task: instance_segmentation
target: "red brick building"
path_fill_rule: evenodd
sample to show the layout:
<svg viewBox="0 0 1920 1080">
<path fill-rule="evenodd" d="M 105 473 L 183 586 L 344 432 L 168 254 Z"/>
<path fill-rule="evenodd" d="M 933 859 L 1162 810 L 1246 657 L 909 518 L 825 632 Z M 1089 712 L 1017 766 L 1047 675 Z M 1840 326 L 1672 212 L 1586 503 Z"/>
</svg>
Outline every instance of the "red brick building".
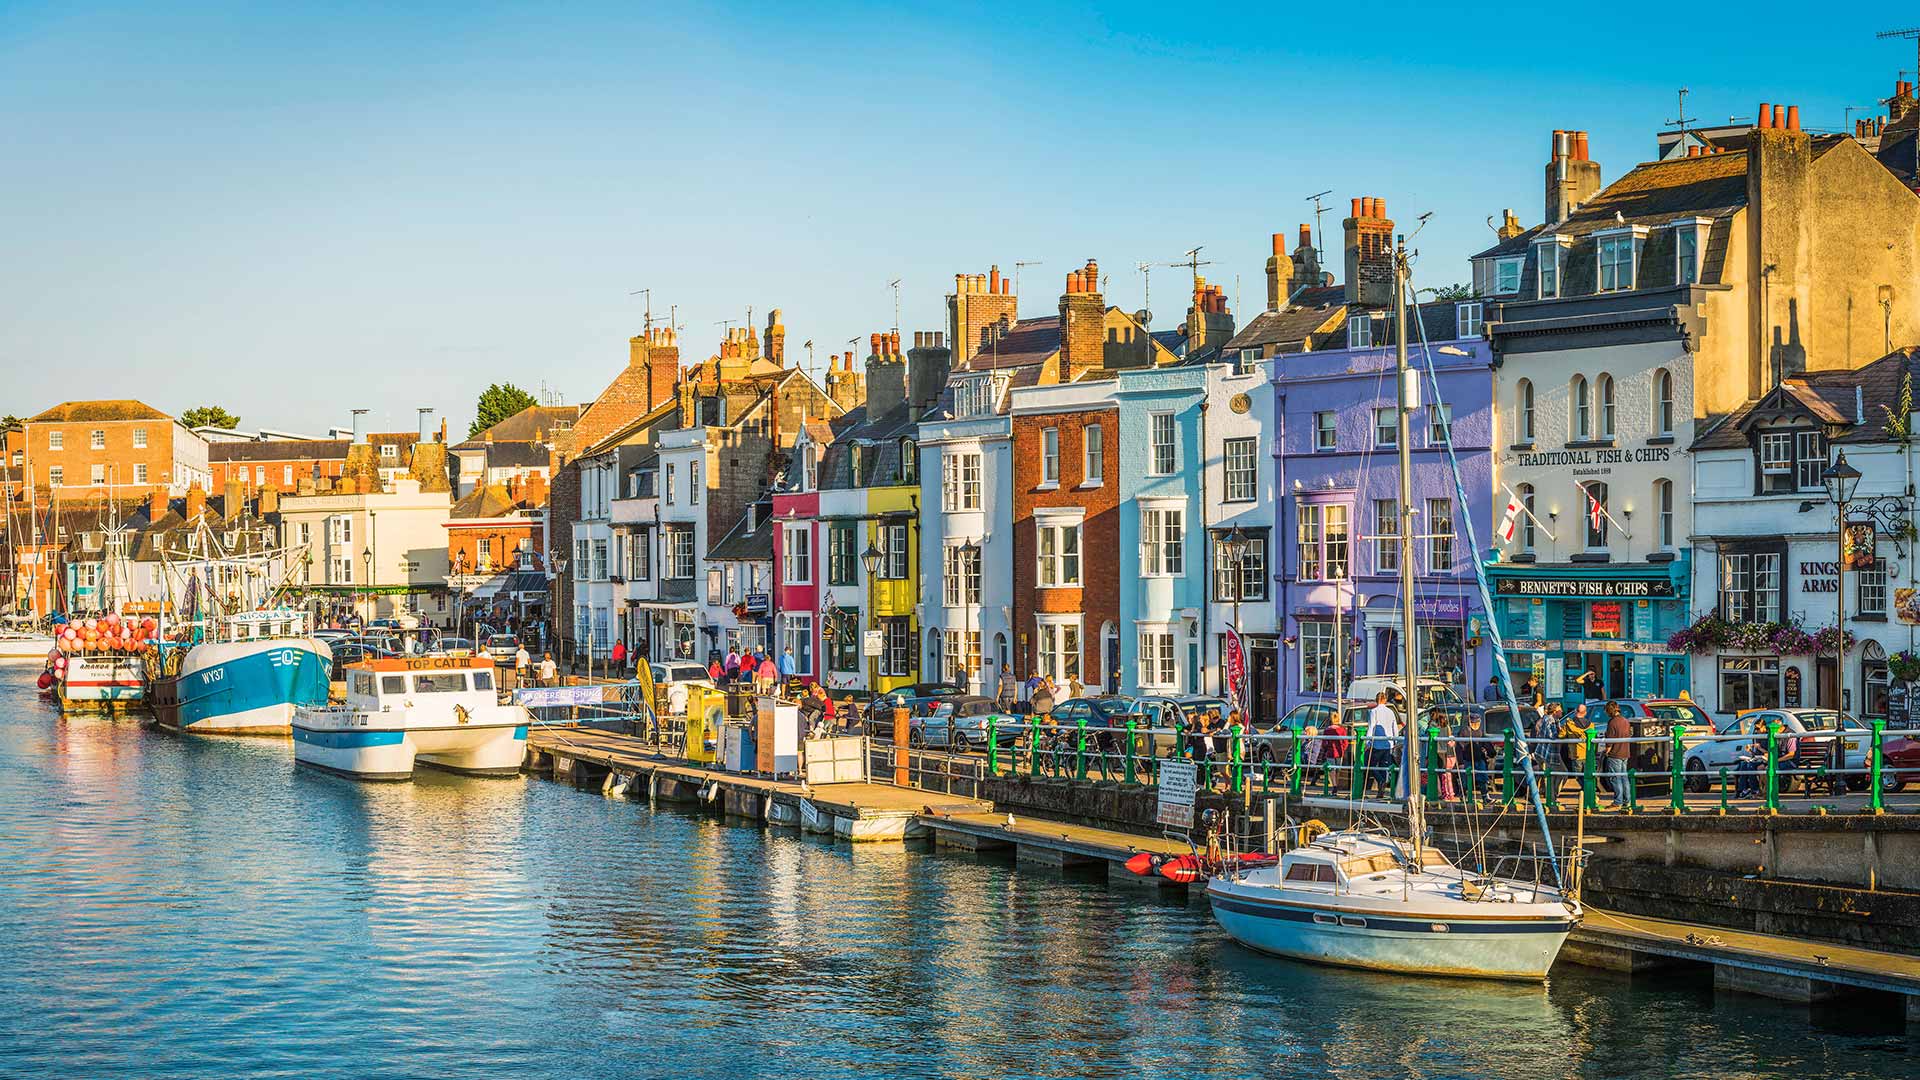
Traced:
<svg viewBox="0 0 1920 1080">
<path fill-rule="evenodd" d="M 1013 463 L 1014 623 L 1018 645 L 1016 670 L 1045 673 L 1061 687 L 1075 677 L 1091 692 L 1116 689 L 1109 670 L 1118 664 L 1119 601 L 1118 414 L 1111 398 L 1111 379 L 1016 391 L 1012 408 Z M 1102 655 L 1110 638 L 1116 647 L 1112 658 Z"/>
<path fill-rule="evenodd" d="M 207 442 L 162 411 L 133 399 L 64 402 L 24 421 L 18 439 L 10 439 L 8 462 L 18 453 L 24 482 L 41 502 L 53 496 L 72 498 L 89 487 L 131 494 L 158 488 L 179 495 L 194 483 L 209 484 Z"/>
</svg>

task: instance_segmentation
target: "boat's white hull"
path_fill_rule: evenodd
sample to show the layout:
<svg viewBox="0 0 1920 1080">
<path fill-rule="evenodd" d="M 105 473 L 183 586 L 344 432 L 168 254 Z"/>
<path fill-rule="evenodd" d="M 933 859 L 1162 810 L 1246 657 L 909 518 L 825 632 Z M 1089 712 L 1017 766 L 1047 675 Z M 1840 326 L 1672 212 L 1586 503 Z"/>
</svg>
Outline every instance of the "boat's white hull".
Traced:
<svg viewBox="0 0 1920 1080">
<path fill-rule="evenodd" d="M 44 659 L 56 646 L 56 640 L 49 635 L 15 634 L 0 634 L 0 659 L 12 659 L 29 658 Z"/>
<path fill-rule="evenodd" d="M 292 723 L 295 761 L 367 780 L 410 780 L 417 764 L 473 775 L 517 775 L 524 760 L 527 732 L 525 723 L 475 724 L 410 729 L 357 727 L 312 722 L 306 710 L 299 710 Z"/>
<path fill-rule="evenodd" d="M 1454 912 L 1358 910 L 1278 901 L 1223 878 L 1210 884 L 1207 891 L 1215 919 L 1227 934 L 1247 947 L 1276 956 L 1321 963 L 1399 973 L 1539 981 L 1545 978 L 1575 921 L 1568 912 L 1507 916 L 1488 914 L 1469 916 Z"/>
<path fill-rule="evenodd" d="M 62 709 L 82 710 L 130 708 L 142 704 L 145 697 L 145 671 L 139 658 L 124 656 L 72 656 L 55 688 Z"/>
</svg>

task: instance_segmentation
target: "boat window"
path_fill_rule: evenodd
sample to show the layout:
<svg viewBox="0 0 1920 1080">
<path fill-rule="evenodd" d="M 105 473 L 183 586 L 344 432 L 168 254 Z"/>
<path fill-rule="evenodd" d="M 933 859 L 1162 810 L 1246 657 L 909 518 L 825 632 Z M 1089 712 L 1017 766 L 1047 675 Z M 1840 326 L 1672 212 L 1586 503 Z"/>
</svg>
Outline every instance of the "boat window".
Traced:
<svg viewBox="0 0 1920 1080">
<path fill-rule="evenodd" d="M 474 672 L 473 677 L 473 689 L 478 690 L 493 690 L 493 675 L 489 672 Z"/>
<path fill-rule="evenodd" d="M 464 673 L 440 673 L 414 675 L 414 687 L 416 693 L 455 692 L 464 691 L 467 687 Z"/>
<path fill-rule="evenodd" d="M 1373 855 L 1349 859 L 1342 864 L 1342 868 L 1350 879 L 1357 878 L 1370 874 L 1388 871 L 1396 868 L 1398 864 L 1393 855 L 1386 853 L 1378 853 Z"/>
<path fill-rule="evenodd" d="M 1338 880 L 1334 867 L 1330 864 L 1323 863 L 1315 865 L 1315 879 L 1320 882 L 1334 883 Z"/>
<path fill-rule="evenodd" d="M 1289 881 L 1314 881 L 1319 880 L 1316 873 L 1316 865 L 1303 862 L 1294 862 L 1287 870 L 1285 879 Z"/>
<path fill-rule="evenodd" d="M 405 694 L 405 677 L 400 675 L 388 675 L 381 678 L 381 690 L 382 694 L 394 695 Z"/>
<path fill-rule="evenodd" d="M 370 696 L 373 692 L 374 679 L 371 673 L 363 672 L 350 672 L 350 691 L 357 695 Z"/>
</svg>

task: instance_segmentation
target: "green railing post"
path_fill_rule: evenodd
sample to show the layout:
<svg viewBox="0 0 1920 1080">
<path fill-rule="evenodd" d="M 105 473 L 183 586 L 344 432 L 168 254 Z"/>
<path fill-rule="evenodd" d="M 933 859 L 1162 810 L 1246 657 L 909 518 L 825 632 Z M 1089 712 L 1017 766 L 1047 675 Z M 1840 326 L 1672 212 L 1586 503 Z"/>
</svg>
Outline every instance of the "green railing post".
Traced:
<svg viewBox="0 0 1920 1080">
<path fill-rule="evenodd" d="M 1075 779 L 1080 780 L 1085 780 L 1087 776 L 1086 750 L 1087 744 L 1087 719 L 1083 716 L 1076 720 L 1077 735 L 1075 753 Z"/>
<path fill-rule="evenodd" d="M 1730 810 L 1730 805 L 1728 787 L 1728 769 L 1723 765 L 1719 770 L 1720 784 L 1720 811 L 1724 814 Z"/>
<path fill-rule="evenodd" d="M 1237 724 L 1228 727 L 1231 791 L 1238 794 L 1243 790 L 1244 776 L 1244 748 L 1241 726 Z"/>
<path fill-rule="evenodd" d="M 1868 777 L 1869 785 L 1867 812 L 1875 815 L 1884 814 L 1882 776 L 1883 762 L 1882 747 L 1885 725 L 1885 720 L 1873 720 L 1871 724 Z"/>
<path fill-rule="evenodd" d="M 1288 788 L 1291 797 L 1296 799 L 1301 796 L 1304 779 L 1302 767 L 1302 741 L 1297 731 L 1292 739 L 1291 766 L 1291 773 Z"/>
<path fill-rule="evenodd" d="M 1778 735 L 1780 728 L 1778 721 L 1768 721 L 1766 757 L 1766 780 L 1764 810 L 1768 813 L 1776 813 L 1779 807 L 1778 794 Z"/>
<path fill-rule="evenodd" d="M 1558 755 L 1558 747 L 1551 743 L 1546 743 L 1546 760 L 1541 771 L 1542 779 L 1546 792 L 1546 802 L 1550 811 L 1558 813 L 1560 809 L 1558 794 L 1562 779 L 1554 770 L 1555 759 Z"/>
<path fill-rule="evenodd" d="M 1685 724 L 1675 724 L 1671 730 L 1671 751 L 1670 774 L 1671 779 L 1670 810 L 1674 815 L 1686 813 L 1684 781 L 1684 746 Z"/>
<path fill-rule="evenodd" d="M 1438 802 L 1440 795 L 1440 786 L 1438 773 L 1440 762 L 1438 750 L 1439 730 L 1438 724 L 1430 724 L 1426 747 L 1425 796 L 1429 802 Z"/>
<path fill-rule="evenodd" d="M 1030 775 L 1037 778 L 1041 775 L 1041 726 L 1037 717 L 1030 717 L 1028 728 L 1028 750 Z"/>
<path fill-rule="evenodd" d="M 998 775 L 998 746 L 996 717 L 990 714 L 987 718 L 986 724 L 989 775 Z"/>
<path fill-rule="evenodd" d="M 1359 731 L 1352 733 L 1353 743 L 1351 758 L 1351 798 L 1355 801 L 1360 801 L 1363 790 L 1364 776 L 1367 765 L 1366 760 L 1368 744 Z"/>
<path fill-rule="evenodd" d="M 1125 782 L 1129 784 L 1133 783 L 1135 779 L 1135 744 L 1137 724 L 1135 720 L 1129 719 L 1126 723 L 1125 776 Z"/>
<path fill-rule="evenodd" d="M 1174 737 L 1174 744 L 1172 750 L 1173 760 L 1185 760 L 1188 756 L 1188 749 L 1184 736 L 1185 725 L 1183 719 L 1176 718 L 1173 725 Z"/>
<path fill-rule="evenodd" d="M 1597 797 L 1597 752 L 1596 733 L 1593 727 L 1589 727 L 1584 734 L 1585 747 L 1586 751 L 1582 766 L 1581 782 L 1583 805 L 1588 812 L 1598 812 L 1599 808 Z"/>
<path fill-rule="evenodd" d="M 1511 725 L 1504 733 L 1502 757 L 1502 784 L 1503 808 L 1512 809 L 1516 802 L 1515 763 L 1517 744 L 1517 732 Z"/>
<path fill-rule="evenodd" d="M 1337 770 L 1333 759 L 1328 757 L 1334 746 L 1329 739 L 1322 749 L 1322 765 L 1324 794 L 1330 798 L 1334 796 L 1335 790 L 1335 778 Z"/>
</svg>

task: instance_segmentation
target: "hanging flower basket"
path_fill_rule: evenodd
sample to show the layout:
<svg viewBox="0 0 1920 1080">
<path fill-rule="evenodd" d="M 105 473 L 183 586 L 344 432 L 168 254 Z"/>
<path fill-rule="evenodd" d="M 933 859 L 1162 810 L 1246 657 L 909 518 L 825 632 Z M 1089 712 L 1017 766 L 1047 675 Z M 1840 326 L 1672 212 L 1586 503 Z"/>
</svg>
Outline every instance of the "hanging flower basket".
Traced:
<svg viewBox="0 0 1920 1080">
<path fill-rule="evenodd" d="M 1920 655 L 1908 650 L 1901 650 L 1889 658 L 1889 671 L 1894 678 L 1903 682 L 1911 682 L 1920 681 Z"/>
</svg>

